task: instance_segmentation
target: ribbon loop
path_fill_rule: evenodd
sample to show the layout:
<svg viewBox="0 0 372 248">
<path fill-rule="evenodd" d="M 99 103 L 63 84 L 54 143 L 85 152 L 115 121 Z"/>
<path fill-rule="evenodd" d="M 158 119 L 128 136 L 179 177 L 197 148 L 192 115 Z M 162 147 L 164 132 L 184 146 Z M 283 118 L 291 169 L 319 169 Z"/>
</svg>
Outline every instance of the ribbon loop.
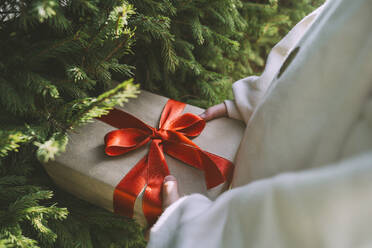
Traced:
<svg viewBox="0 0 372 248">
<path fill-rule="evenodd" d="M 161 192 L 162 184 L 165 176 L 169 175 L 169 170 L 165 159 L 164 152 L 177 159 L 196 168 L 204 171 L 207 187 L 209 189 L 227 181 L 230 184 L 233 167 L 233 164 L 229 161 L 216 155 L 203 151 L 188 138 L 199 136 L 205 126 L 205 121 L 198 116 L 190 113 L 182 114 L 186 104 L 173 100 L 169 100 L 165 106 L 161 116 L 158 129 L 149 126 L 133 116 L 117 109 L 115 109 L 107 115 L 100 118 L 100 120 L 119 129 L 110 132 L 105 136 L 106 154 L 110 156 L 118 156 L 139 148 L 151 141 L 148 154 L 135 165 L 124 177 L 115 188 L 114 195 L 114 208 L 115 212 L 129 217 L 133 217 L 133 212 L 134 202 L 144 187 L 146 187 L 143 199 L 143 211 L 148 222 L 151 226 L 162 212 L 161 200 L 162 202 Z"/>
<path fill-rule="evenodd" d="M 169 125 L 169 129 L 183 134 L 189 137 L 195 137 L 199 135 L 201 133 L 205 126 L 205 121 L 200 117 L 190 113 L 186 113 L 173 120 Z"/>
</svg>

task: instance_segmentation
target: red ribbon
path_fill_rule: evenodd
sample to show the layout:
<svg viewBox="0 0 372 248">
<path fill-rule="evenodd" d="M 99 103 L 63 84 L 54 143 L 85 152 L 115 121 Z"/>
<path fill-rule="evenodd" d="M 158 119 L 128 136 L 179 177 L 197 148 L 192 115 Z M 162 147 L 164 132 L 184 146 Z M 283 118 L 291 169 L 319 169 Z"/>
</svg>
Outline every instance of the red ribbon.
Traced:
<svg viewBox="0 0 372 248">
<path fill-rule="evenodd" d="M 202 150 L 189 139 L 199 135 L 205 127 L 205 121 L 198 116 L 190 113 L 181 114 L 185 108 L 186 104 L 173 100 L 168 100 L 162 113 L 158 129 L 151 127 L 135 117 L 127 113 L 114 108 L 108 115 L 102 116 L 99 120 L 119 129 L 110 132 L 105 136 L 106 154 L 110 156 L 118 156 L 139 148 L 151 141 L 148 154 L 139 161 L 118 184 L 114 191 L 114 212 L 129 217 L 133 217 L 134 204 L 136 199 L 144 187 L 146 186 L 143 198 L 143 211 L 148 223 L 152 225 L 160 215 L 162 211 L 162 199 L 161 194 L 162 184 L 165 176 L 169 175 L 169 170 L 164 157 L 164 152 L 173 157 L 187 164 L 204 171 L 207 189 L 210 189 L 226 181 L 230 184 L 233 170 L 233 165 L 230 161 L 218 156 Z"/>
</svg>

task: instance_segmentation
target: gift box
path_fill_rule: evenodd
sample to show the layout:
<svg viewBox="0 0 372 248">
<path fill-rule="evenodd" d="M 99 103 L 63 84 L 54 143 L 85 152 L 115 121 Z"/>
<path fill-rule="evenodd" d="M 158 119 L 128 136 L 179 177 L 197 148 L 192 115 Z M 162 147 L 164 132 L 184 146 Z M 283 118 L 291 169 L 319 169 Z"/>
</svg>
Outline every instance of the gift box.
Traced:
<svg viewBox="0 0 372 248">
<path fill-rule="evenodd" d="M 57 185 L 80 198 L 111 211 L 134 218 L 142 225 L 152 225 L 161 212 L 161 184 L 164 177 L 168 174 L 174 175 L 177 179 L 181 196 L 193 193 L 200 193 L 213 199 L 228 188 L 231 180 L 234 166 L 232 163 L 239 146 L 245 127 L 244 123 L 230 118 L 220 118 L 205 123 L 198 115 L 202 113 L 203 109 L 171 100 L 167 98 L 144 91 L 137 98 L 132 100 L 123 107 L 117 107 L 107 115 L 70 133 L 66 152 L 44 165 L 47 172 Z"/>
</svg>

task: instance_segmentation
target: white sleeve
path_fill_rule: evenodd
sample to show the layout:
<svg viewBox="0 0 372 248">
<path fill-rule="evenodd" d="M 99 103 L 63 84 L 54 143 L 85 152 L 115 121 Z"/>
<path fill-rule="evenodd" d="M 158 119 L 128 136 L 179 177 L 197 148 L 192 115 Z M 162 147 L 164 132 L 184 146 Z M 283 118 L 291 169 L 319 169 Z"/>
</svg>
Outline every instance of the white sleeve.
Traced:
<svg viewBox="0 0 372 248">
<path fill-rule="evenodd" d="M 245 186 L 226 192 L 213 202 L 200 195 L 193 195 L 182 198 L 167 209 L 152 229 L 150 235 L 149 248 L 224 247 L 300 247 L 304 248 L 321 247 L 333 248 L 352 247 L 372 247 L 372 237 L 370 229 L 372 221 L 372 214 L 371 210 L 372 202 L 372 153 L 367 153 L 321 169 L 316 169 L 302 172 L 282 174 L 275 177 L 254 182 Z"/>
<path fill-rule="evenodd" d="M 260 101 L 276 75 L 279 71 L 288 55 L 295 47 L 298 42 L 303 36 L 324 7 L 322 6 L 301 20 L 278 44 L 273 47 L 267 59 L 264 71 L 260 77 L 256 76 L 252 76 L 236 81 L 233 86 L 234 101 L 228 100 L 224 100 L 227 110 L 228 116 L 235 119 L 242 120 L 248 124 L 251 115 Z"/>
</svg>

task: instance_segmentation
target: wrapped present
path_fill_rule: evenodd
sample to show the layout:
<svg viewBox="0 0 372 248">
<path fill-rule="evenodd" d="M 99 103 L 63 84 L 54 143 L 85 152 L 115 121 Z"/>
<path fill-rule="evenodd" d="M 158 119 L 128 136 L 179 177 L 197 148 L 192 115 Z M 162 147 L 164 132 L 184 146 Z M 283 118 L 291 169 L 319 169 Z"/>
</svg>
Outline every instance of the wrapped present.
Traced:
<svg viewBox="0 0 372 248">
<path fill-rule="evenodd" d="M 239 146 L 244 130 L 244 124 L 239 121 L 227 118 L 214 119 L 206 124 L 199 116 L 204 110 L 200 108 L 175 101 L 142 90 L 138 98 L 132 100 L 123 107 L 116 108 L 107 115 L 100 118 L 69 134 L 69 143 L 65 152 L 54 160 L 44 165 L 47 172 L 60 187 L 85 200 L 119 214 L 134 218 L 142 225 L 152 225 L 161 213 L 161 188 L 164 177 L 171 174 L 177 178 L 181 195 L 199 193 L 214 198 L 227 189 L 231 181 L 234 167 L 232 162 Z"/>
</svg>

